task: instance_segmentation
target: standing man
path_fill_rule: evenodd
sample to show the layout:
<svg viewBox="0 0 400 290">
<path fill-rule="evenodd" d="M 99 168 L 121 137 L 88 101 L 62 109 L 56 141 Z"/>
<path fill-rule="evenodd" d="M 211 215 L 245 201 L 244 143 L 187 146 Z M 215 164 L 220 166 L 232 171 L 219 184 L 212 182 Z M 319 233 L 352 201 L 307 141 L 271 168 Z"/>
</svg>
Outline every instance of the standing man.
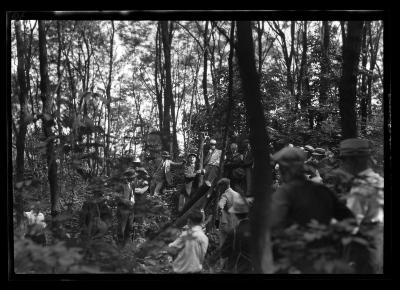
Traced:
<svg viewBox="0 0 400 290">
<path fill-rule="evenodd" d="M 195 169 L 197 154 L 193 152 L 191 152 L 188 156 L 188 163 L 185 165 L 184 170 L 185 184 L 183 188 L 179 197 L 179 200 L 178 211 L 182 210 L 186 203 L 190 198 L 191 194 L 192 193 L 195 181 L 197 175 L 200 174 L 200 171 L 196 171 Z"/>
<path fill-rule="evenodd" d="M 285 147 L 271 157 L 278 163 L 283 183 L 272 196 L 271 209 L 271 227 L 286 227 L 296 223 L 300 225 L 306 225 L 313 219 L 323 224 L 329 224 L 332 219 L 341 220 L 354 217 L 349 209 L 340 202 L 333 192 L 329 190 L 326 186 L 311 181 L 306 178 L 304 172 L 304 165 L 305 157 L 304 153 L 301 149 L 293 147 Z"/>
<path fill-rule="evenodd" d="M 218 149 L 216 149 L 216 140 L 212 139 L 210 141 L 210 148 L 206 157 L 204 161 L 205 173 L 205 182 L 210 188 L 218 176 L 220 163 L 220 159 L 221 157 L 222 151 Z"/>
<path fill-rule="evenodd" d="M 223 271 L 227 273 L 239 273 L 243 274 L 248 273 L 252 273 L 254 269 L 251 257 L 251 247 L 252 243 L 251 238 L 251 230 L 248 216 L 249 208 L 243 198 L 237 196 L 233 199 L 233 203 L 228 212 L 236 217 L 237 224 L 234 228 L 230 230 L 221 248 L 221 258 L 227 258 Z"/>
<path fill-rule="evenodd" d="M 124 247 L 129 238 L 133 228 L 134 212 L 135 198 L 133 190 L 131 184 L 131 182 L 135 174 L 135 170 L 128 168 L 124 173 L 122 177 L 122 183 L 119 189 L 119 193 L 117 207 L 117 218 L 118 222 L 117 235 L 118 243 Z"/>
<path fill-rule="evenodd" d="M 180 165 L 182 165 L 186 163 L 186 161 L 181 162 L 177 163 L 172 161 L 169 152 L 165 151 L 163 151 L 161 156 L 162 158 L 162 163 L 159 164 L 159 166 L 156 171 L 153 178 L 154 178 L 156 183 L 155 187 L 154 192 L 155 195 L 159 195 L 162 189 L 166 182 L 169 185 L 173 184 L 172 183 L 172 178 L 171 166 Z"/>
<path fill-rule="evenodd" d="M 340 144 L 340 153 L 341 163 L 340 167 L 332 172 L 329 181 L 337 181 L 332 187 L 345 191 L 339 193 L 346 203 L 348 207 L 352 210 L 356 217 L 359 228 L 358 233 L 370 239 L 373 247 L 366 255 L 364 251 L 357 251 L 354 255 L 356 269 L 358 273 L 382 273 L 383 267 L 383 221 L 384 214 L 383 210 L 384 200 L 384 179 L 371 168 L 371 147 L 369 141 L 365 139 L 353 138 L 344 140 Z"/>
<path fill-rule="evenodd" d="M 218 203 L 218 207 L 221 215 L 219 227 L 220 241 L 220 246 L 222 246 L 225 240 L 228 233 L 236 226 L 237 222 L 237 218 L 228 211 L 233 206 L 234 200 L 243 199 L 241 195 L 230 187 L 230 180 L 227 178 L 221 178 L 217 183 L 217 190 L 221 193 L 221 197 Z"/>
</svg>

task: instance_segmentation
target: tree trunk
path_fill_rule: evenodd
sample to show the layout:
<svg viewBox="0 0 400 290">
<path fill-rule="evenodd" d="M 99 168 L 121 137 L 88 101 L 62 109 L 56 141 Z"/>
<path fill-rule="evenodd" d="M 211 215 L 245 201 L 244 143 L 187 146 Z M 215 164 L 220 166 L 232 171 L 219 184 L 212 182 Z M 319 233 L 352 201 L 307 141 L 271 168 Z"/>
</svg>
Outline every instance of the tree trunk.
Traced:
<svg viewBox="0 0 400 290">
<path fill-rule="evenodd" d="M 21 25 L 19 20 L 15 20 L 15 29 L 17 49 L 17 56 L 18 62 L 17 69 L 17 73 L 19 89 L 18 95 L 20 106 L 20 111 L 19 126 L 18 131 L 14 131 L 16 138 L 16 182 L 21 182 L 24 178 L 24 165 L 25 142 L 27 130 L 26 116 L 27 114 L 27 105 L 28 91 L 26 86 L 25 69 L 26 65 L 24 56 L 25 44 L 23 41 L 21 34 Z M 17 225 L 20 226 L 22 222 L 24 208 L 23 199 L 22 195 L 16 194 L 15 200 L 16 202 L 15 206 L 17 215 Z"/>
<path fill-rule="evenodd" d="M 54 150 L 52 127 L 54 121 L 51 112 L 53 100 L 50 93 L 47 56 L 46 39 L 46 32 L 44 22 L 39 19 L 39 50 L 40 72 L 41 81 L 40 84 L 41 96 L 43 107 L 42 127 L 47 142 L 46 149 L 48 172 L 48 178 L 50 190 L 51 210 L 51 216 L 56 217 L 58 210 L 59 193 L 57 183 L 57 167 L 56 158 Z"/>
<path fill-rule="evenodd" d="M 262 25 L 260 25 L 260 21 L 257 21 L 257 30 L 258 48 L 258 73 L 261 79 L 262 65 L 263 60 L 262 49 L 262 36 L 264 32 L 264 21 L 261 21 Z"/>
<path fill-rule="evenodd" d="M 309 129 L 313 129 L 314 116 L 313 115 L 313 110 L 311 106 L 311 96 L 309 90 L 309 85 L 307 57 L 308 44 L 307 39 L 307 21 L 304 21 L 303 25 L 302 42 L 302 55 L 301 60 L 299 77 L 298 84 L 298 92 L 301 107 L 303 112 L 306 111 L 308 112 L 307 117 L 309 124 Z"/>
<path fill-rule="evenodd" d="M 347 31 L 343 45 L 343 55 L 342 74 L 339 86 L 339 105 L 341 120 L 342 135 L 343 139 L 352 138 L 357 138 L 357 116 L 355 108 L 356 102 L 356 90 L 359 58 L 360 52 L 363 21 L 349 21 Z"/>
<path fill-rule="evenodd" d="M 376 65 L 377 55 L 379 48 L 379 44 L 382 32 L 383 26 L 382 24 L 378 22 L 379 27 L 377 33 L 374 33 L 375 37 L 373 37 L 372 32 L 372 27 L 370 22 L 369 25 L 369 43 L 371 55 L 369 71 L 371 72 L 368 76 L 368 82 L 367 80 L 368 85 L 367 100 L 367 116 L 371 116 L 372 114 L 371 106 L 372 88 L 372 82 L 373 74 L 372 74 Z"/>
<path fill-rule="evenodd" d="M 114 21 L 111 21 L 112 29 L 112 31 L 110 39 L 109 66 L 109 70 L 108 79 L 106 90 L 107 106 L 107 133 L 106 140 L 105 157 L 106 175 L 110 177 L 110 163 L 109 158 L 110 144 L 111 122 L 111 87 L 112 81 L 113 59 L 113 52 L 114 36 L 115 30 L 114 25 Z"/>
<path fill-rule="evenodd" d="M 161 31 L 162 39 L 165 64 L 165 79 L 164 102 L 164 109 L 163 132 L 162 136 L 163 138 L 163 144 L 164 150 L 171 151 L 171 137 L 170 128 L 171 118 L 170 116 L 172 100 L 172 94 L 171 71 L 171 59 L 170 46 L 168 26 L 168 21 L 161 21 Z"/>
<path fill-rule="evenodd" d="M 229 130 L 231 126 L 232 110 L 234 105 L 233 90 L 233 66 L 234 44 L 234 37 L 235 21 L 231 21 L 230 42 L 230 48 L 228 62 L 228 66 L 229 70 L 228 75 L 228 100 L 227 113 L 223 143 L 222 151 L 220 159 L 220 165 L 219 178 L 224 177 L 224 158 L 227 149 L 228 141 Z M 218 207 L 218 202 L 216 202 L 212 213 L 213 217 L 213 221 L 210 225 L 214 226 Z"/>
<path fill-rule="evenodd" d="M 155 86 L 156 94 L 158 109 L 159 115 L 158 113 L 159 121 L 159 127 L 160 131 L 163 131 L 163 109 L 162 94 L 162 90 L 163 89 L 159 88 L 158 81 L 158 71 L 159 67 L 161 68 L 160 63 L 161 65 L 161 58 L 160 43 L 159 38 L 160 40 L 160 23 L 158 23 L 157 28 L 155 43 L 156 48 L 155 69 Z"/>
<path fill-rule="evenodd" d="M 202 82 L 204 99 L 207 112 L 209 112 L 210 108 L 210 106 L 207 91 L 207 65 L 208 51 L 207 47 L 208 45 L 207 41 L 208 37 L 208 26 L 209 22 L 207 20 L 205 23 L 204 37 L 203 46 L 203 80 Z"/>
<path fill-rule="evenodd" d="M 330 63 L 329 56 L 330 26 L 328 21 L 322 21 L 321 38 L 321 50 L 322 54 L 321 63 L 320 83 L 319 96 L 319 106 L 321 111 L 319 112 L 317 122 L 317 126 L 320 126 L 323 121 L 327 118 L 326 108 L 329 88 L 329 79 Z"/>
<path fill-rule="evenodd" d="M 250 131 L 250 140 L 254 156 L 256 156 L 254 164 L 254 191 L 255 199 L 250 218 L 251 218 L 252 240 L 254 244 L 253 248 L 253 262 L 257 273 L 269 273 L 273 272 L 272 266 L 272 255 L 268 222 L 268 214 L 271 196 L 271 171 L 269 154 L 268 150 L 269 142 L 269 138 L 266 129 L 266 122 L 261 102 L 260 89 L 260 84 L 255 65 L 254 46 L 251 31 L 251 26 L 249 21 L 239 21 L 237 24 L 238 48 L 238 55 L 239 67 L 244 95 L 244 99 Z"/>
<path fill-rule="evenodd" d="M 367 21 L 364 26 L 362 32 L 362 50 L 361 48 L 362 54 L 361 58 L 362 60 L 362 66 L 364 71 L 362 74 L 361 78 L 360 99 L 360 110 L 361 120 L 360 129 L 362 134 L 364 135 L 366 134 L 367 116 L 367 82 L 366 69 L 368 58 L 367 49 L 367 32 L 369 28 L 370 30 L 370 23 L 371 22 Z"/>
</svg>

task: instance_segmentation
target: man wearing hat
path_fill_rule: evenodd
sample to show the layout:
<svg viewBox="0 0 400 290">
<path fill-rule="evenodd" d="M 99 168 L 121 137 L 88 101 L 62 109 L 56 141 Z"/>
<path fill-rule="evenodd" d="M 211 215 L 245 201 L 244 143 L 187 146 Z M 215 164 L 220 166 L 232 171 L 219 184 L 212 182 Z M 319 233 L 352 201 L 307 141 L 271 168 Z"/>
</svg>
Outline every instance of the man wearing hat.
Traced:
<svg viewBox="0 0 400 290">
<path fill-rule="evenodd" d="M 311 181 L 306 178 L 304 174 L 304 168 L 305 154 L 301 149 L 294 147 L 286 147 L 271 156 L 278 163 L 283 183 L 272 196 L 271 209 L 271 228 L 286 227 L 295 223 L 302 225 L 306 225 L 313 219 L 323 224 L 329 224 L 332 219 L 341 220 L 353 217 L 352 213 L 346 206 L 339 202 L 338 198 L 326 186 Z"/>
<path fill-rule="evenodd" d="M 118 201 L 117 208 L 117 217 L 118 223 L 117 236 L 119 244 L 123 246 L 125 245 L 129 238 L 133 228 L 134 212 L 135 196 L 131 184 L 135 174 L 135 170 L 132 168 L 128 168 L 123 174 L 122 179 L 122 183 L 118 191 L 119 191 Z"/>
<path fill-rule="evenodd" d="M 206 157 L 204 161 L 205 181 L 205 183 L 209 186 L 211 186 L 214 182 L 214 180 L 218 177 L 219 169 L 220 164 L 219 164 L 222 152 L 221 150 L 217 149 L 216 148 L 216 140 L 211 138 L 210 143 L 210 148 Z"/>
<path fill-rule="evenodd" d="M 170 185 L 172 184 L 172 179 L 173 177 L 171 171 L 171 166 L 180 166 L 186 163 L 186 161 L 182 162 L 174 162 L 170 159 L 171 157 L 168 151 L 163 151 L 161 155 L 162 159 L 162 161 L 159 166 L 155 172 L 153 177 L 155 181 L 155 186 L 154 193 L 155 195 L 159 195 L 165 183 L 165 182 Z"/>
<path fill-rule="evenodd" d="M 230 230 L 221 248 L 221 258 L 227 258 L 223 271 L 227 273 L 252 273 L 254 270 L 251 257 L 251 234 L 250 223 L 248 217 L 249 207 L 245 200 L 239 195 L 234 195 L 231 206 L 228 211 L 231 214 L 235 216 L 236 226 Z"/>
<path fill-rule="evenodd" d="M 184 167 L 184 171 L 185 185 L 182 189 L 181 193 L 179 197 L 178 211 L 181 211 L 190 197 L 194 187 L 195 183 L 196 176 L 201 173 L 200 171 L 196 171 L 195 168 L 197 156 L 198 155 L 194 152 L 190 152 L 188 155 L 188 162 Z"/>
<path fill-rule="evenodd" d="M 375 249 L 371 251 L 369 259 L 362 259 L 356 262 L 356 270 L 360 273 L 381 273 L 383 265 L 383 231 L 384 179 L 378 174 L 374 172 L 370 166 L 371 162 L 371 147 L 368 140 L 356 138 L 343 140 L 340 144 L 340 153 L 341 163 L 340 167 L 331 173 L 329 180 L 332 186 L 343 199 L 356 216 L 360 234 L 367 233 L 372 233 L 372 244 Z M 359 256 L 367 256 L 364 254 Z"/>
</svg>

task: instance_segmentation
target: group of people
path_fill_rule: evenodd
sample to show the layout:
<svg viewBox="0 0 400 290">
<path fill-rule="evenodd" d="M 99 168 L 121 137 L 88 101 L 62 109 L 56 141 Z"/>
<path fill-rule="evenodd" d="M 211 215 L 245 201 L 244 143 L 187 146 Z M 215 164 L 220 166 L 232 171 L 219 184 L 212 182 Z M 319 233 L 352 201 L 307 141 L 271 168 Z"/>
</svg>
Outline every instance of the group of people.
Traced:
<svg viewBox="0 0 400 290">
<path fill-rule="evenodd" d="M 378 173 L 374 172 L 371 166 L 371 156 L 372 150 L 369 140 L 354 138 L 341 141 L 339 148 L 339 157 L 340 163 L 336 167 L 332 165 L 334 161 L 332 156 L 321 148 L 287 146 L 271 156 L 273 163 L 277 165 L 280 177 L 279 185 L 273 193 L 269 213 L 269 224 L 272 231 L 286 228 L 295 224 L 305 227 L 313 220 L 325 226 L 339 221 L 348 220 L 354 223 L 354 234 L 363 234 L 372 230 L 374 234 L 371 247 L 365 247 L 361 250 L 356 248 L 347 263 L 353 268 L 353 273 L 383 273 L 383 194 L 384 184 L 383 179 Z M 251 200 L 234 189 L 241 185 L 236 180 L 224 177 L 217 182 L 217 188 L 221 195 L 218 204 L 219 209 L 222 214 L 219 227 L 220 237 L 219 258 L 223 265 L 223 272 L 230 273 L 254 273 L 254 267 L 251 257 L 251 234 L 248 214 L 251 207 Z M 189 217 L 189 225 L 194 225 L 191 230 L 183 232 L 176 242 L 170 244 L 171 247 L 180 248 L 180 254 L 175 262 L 180 264 L 173 269 L 178 273 L 188 273 L 201 271 L 208 244 L 208 240 L 199 226 L 201 221 Z M 231 146 L 232 162 L 244 159 L 237 158 L 236 146 Z M 196 264 L 195 271 L 192 266 L 184 266 Z M 299 269 L 306 273 L 307 269 Z M 227 175 L 233 177 L 232 172 Z"/>
<path fill-rule="evenodd" d="M 305 226 L 313 220 L 328 226 L 333 222 L 349 219 L 354 221 L 356 233 L 374 230 L 373 248 L 362 252 L 363 257 L 352 256 L 351 263 L 356 273 L 383 273 L 383 195 L 384 185 L 383 178 L 371 168 L 372 149 L 369 140 L 355 138 L 342 141 L 339 146 L 339 165 L 331 152 L 310 146 L 296 147 L 290 144 L 270 156 L 276 173 L 277 182 L 274 187 L 269 212 L 269 224 L 272 231 L 286 228 L 294 224 Z M 238 153 L 238 145 L 234 143 L 230 144 L 230 149 L 225 158 L 221 158 L 222 151 L 216 148 L 216 140 L 210 139 L 210 147 L 204 160 L 204 169 L 196 169 L 197 154 L 193 152 L 188 153 L 188 161 L 174 163 L 167 151 L 162 153 L 162 161 L 156 166 L 151 179 L 147 170 L 141 166 L 140 160 L 136 159 L 131 167 L 124 171 L 121 185 L 118 190 L 117 209 L 118 228 L 117 233 L 118 242 L 122 245 L 126 244 L 133 230 L 135 207 L 147 192 L 156 195 L 161 194 L 163 186 L 171 180 L 171 166 L 184 166 L 185 184 L 180 193 L 179 208 L 183 209 L 195 191 L 209 190 L 213 186 L 218 194 L 219 226 L 219 242 L 218 260 L 226 273 L 251 273 L 255 271 L 251 256 L 252 243 L 250 227 L 249 212 L 254 201 L 252 197 L 252 172 L 254 163 L 249 140 L 244 140 L 242 153 Z M 203 269 L 203 265 L 209 242 L 202 226 L 205 220 L 204 213 L 194 209 L 189 215 L 187 229 L 173 242 L 168 246 L 175 257 L 173 268 L 176 273 L 200 273 Z M 43 243 L 44 216 L 37 208 L 25 213 L 34 234 L 30 233 L 39 243 Z M 224 161 L 223 175 L 220 179 L 220 161 Z M 196 177 L 201 175 L 204 180 L 203 185 L 199 185 Z M 97 215 L 101 220 L 102 214 L 97 206 Z"/>
</svg>

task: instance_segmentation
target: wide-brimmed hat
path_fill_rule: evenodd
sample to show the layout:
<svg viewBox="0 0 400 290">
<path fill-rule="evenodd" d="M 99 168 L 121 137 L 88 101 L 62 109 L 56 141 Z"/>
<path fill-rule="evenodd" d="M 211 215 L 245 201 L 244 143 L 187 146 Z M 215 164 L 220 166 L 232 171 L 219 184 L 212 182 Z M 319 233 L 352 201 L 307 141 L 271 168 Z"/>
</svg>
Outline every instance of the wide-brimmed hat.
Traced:
<svg viewBox="0 0 400 290">
<path fill-rule="evenodd" d="M 288 166 L 299 165 L 303 164 L 306 158 L 305 156 L 305 152 L 300 149 L 295 147 L 291 147 L 287 146 L 282 149 L 276 153 L 272 156 L 272 160 L 273 160 L 279 164 L 284 166 Z"/>
<path fill-rule="evenodd" d="M 340 156 L 367 156 L 371 154 L 371 146 L 369 140 L 356 138 L 351 138 L 349 139 L 343 140 L 340 144 L 339 148 L 340 152 Z"/>
<path fill-rule="evenodd" d="M 215 139 L 210 139 L 210 142 L 208 143 L 213 144 L 215 145 L 217 143 Z"/>
<path fill-rule="evenodd" d="M 167 151 L 163 151 L 161 155 L 163 157 L 170 157 L 170 153 Z"/>
<path fill-rule="evenodd" d="M 249 212 L 249 207 L 242 197 L 234 197 L 233 202 L 233 204 L 231 208 L 229 208 L 228 212 L 236 214 L 247 213 Z"/>
</svg>

